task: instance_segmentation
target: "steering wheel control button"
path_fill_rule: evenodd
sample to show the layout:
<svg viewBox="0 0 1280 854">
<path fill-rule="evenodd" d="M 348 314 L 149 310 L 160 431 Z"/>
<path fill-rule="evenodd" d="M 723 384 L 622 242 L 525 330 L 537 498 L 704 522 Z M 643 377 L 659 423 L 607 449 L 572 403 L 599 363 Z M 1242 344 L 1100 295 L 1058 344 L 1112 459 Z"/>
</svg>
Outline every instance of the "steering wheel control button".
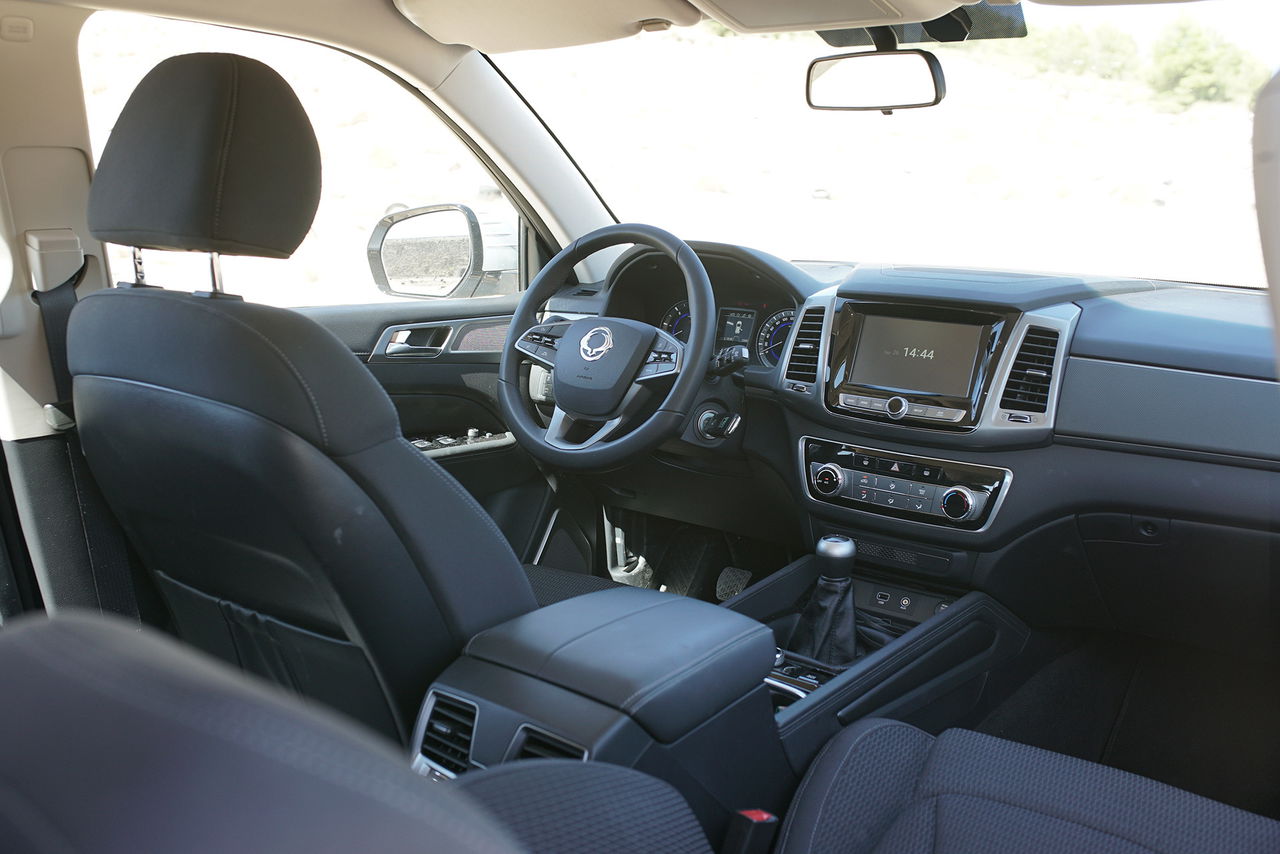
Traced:
<svg viewBox="0 0 1280 854">
<path fill-rule="evenodd" d="M 906 416 L 909 406 L 908 402 L 904 397 L 896 396 L 891 398 L 887 401 L 885 411 L 891 419 L 899 420 Z"/>
<path fill-rule="evenodd" d="M 963 521 L 971 517 L 975 509 L 976 502 L 973 493 L 965 487 L 956 486 L 949 488 L 943 493 L 940 504 L 943 514 L 954 521 Z"/>
<path fill-rule="evenodd" d="M 844 484 L 844 473 L 841 468 L 832 464 L 827 464 L 818 468 L 813 475 L 812 481 L 814 489 L 819 493 L 825 496 L 834 496 L 840 492 Z"/>
</svg>

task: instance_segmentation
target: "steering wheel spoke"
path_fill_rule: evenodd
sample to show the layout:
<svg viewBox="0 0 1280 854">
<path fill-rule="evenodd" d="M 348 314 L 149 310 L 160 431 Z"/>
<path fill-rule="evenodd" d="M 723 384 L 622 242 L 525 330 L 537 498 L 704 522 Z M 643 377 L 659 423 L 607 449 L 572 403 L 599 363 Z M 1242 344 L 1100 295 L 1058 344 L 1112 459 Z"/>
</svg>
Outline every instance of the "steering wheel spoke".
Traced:
<svg viewBox="0 0 1280 854">
<path fill-rule="evenodd" d="M 557 405 L 554 411 L 545 433 L 545 441 L 553 447 L 563 450 L 582 450 L 608 440 L 621 426 L 624 420 L 623 416 L 617 416 L 603 422 L 586 421 L 571 415 Z M 576 428 L 586 424 L 600 424 L 583 439 L 573 441 L 569 438 Z"/>
<path fill-rule="evenodd" d="M 545 464 L 568 469 L 605 469 L 648 452 L 683 429 L 707 373 L 716 334 L 715 298 L 707 272 L 697 254 L 675 235 L 649 225 L 619 224 L 603 227 L 576 240 L 549 261 L 530 284 L 514 313 L 499 368 L 498 398 L 507 427 L 523 448 Z M 628 243 L 659 252 L 673 262 L 683 280 L 690 307 L 687 344 L 642 321 L 607 314 L 608 302 L 602 298 L 598 307 L 584 301 L 585 312 L 571 321 L 539 323 L 538 314 L 571 277 L 576 264 L 597 251 Z M 541 376 L 538 395 L 533 395 L 523 364 L 531 363 L 553 370 L 549 383 Z M 550 424 L 543 423 L 541 403 L 555 403 Z"/>
<path fill-rule="evenodd" d="M 535 325 L 526 330 L 515 342 L 514 349 L 520 352 L 524 357 L 554 369 L 556 355 L 563 335 L 569 324 L 562 321 Z"/>
<path fill-rule="evenodd" d="M 684 364 L 685 347 L 680 341 L 661 329 L 656 329 L 657 336 L 634 382 L 645 382 L 664 378 L 671 379 L 679 374 Z"/>
</svg>

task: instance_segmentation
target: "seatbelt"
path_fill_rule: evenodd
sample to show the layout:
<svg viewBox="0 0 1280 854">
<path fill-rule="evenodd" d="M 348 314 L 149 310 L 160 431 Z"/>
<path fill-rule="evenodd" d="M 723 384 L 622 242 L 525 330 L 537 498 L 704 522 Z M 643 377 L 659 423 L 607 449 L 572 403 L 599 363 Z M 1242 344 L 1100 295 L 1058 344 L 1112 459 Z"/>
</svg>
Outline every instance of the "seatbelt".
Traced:
<svg viewBox="0 0 1280 854">
<path fill-rule="evenodd" d="M 77 302 L 76 288 L 84 278 L 88 264 L 88 257 L 68 280 L 47 291 L 34 290 L 33 294 L 40 311 L 58 401 L 45 406 L 46 421 L 64 438 L 68 465 L 96 601 L 101 611 L 128 617 L 140 623 L 139 610 L 132 575 L 132 565 L 123 532 L 112 515 L 87 466 L 75 426 L 72 404 L 72 378 L 69 370 L 67 352 L 67 332 L 71 313 Z"/>
<path fill-rule="evenodd" d="M 57 402 L 46 406 L 46 418 L 55 429 L 66 430 L 74 425 L 72 410 L 72 380 L 69 370 L 67 356 L 67 331 L 71 313 L 77 302 L 76 289 L 83 279 L 88 267 L 87 255 L 80 267 L 70 278 L 48 291 L 34 290 L 33 295 L 40 311 L 55 387 Z M 56 416 L 50 416 L 50 408 L 56 409 L 68 421 L 62 426 L 52 422 Z"/>
</svg>

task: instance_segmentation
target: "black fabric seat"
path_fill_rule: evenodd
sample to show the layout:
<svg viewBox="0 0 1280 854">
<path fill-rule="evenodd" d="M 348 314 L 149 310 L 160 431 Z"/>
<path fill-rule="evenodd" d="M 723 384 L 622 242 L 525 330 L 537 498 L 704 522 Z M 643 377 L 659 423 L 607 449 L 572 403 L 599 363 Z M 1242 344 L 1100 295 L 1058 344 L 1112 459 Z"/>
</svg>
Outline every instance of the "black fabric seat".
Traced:
<svg viewBox="0 0 1280 854">
<path fill-rule="evenodd" d="M 345 851 L 576 854 L 710 854 L 711 848 L 686 803 L 670 785 L 634 770 L 601 764 L 551 760 L 514 762 L 466 775 L 451 784 L 430 783 L 410 772 L 408 757 L 335 716 L 296 703 L 150 631 L 98 617 L 63 616 L 51 621 L 32 617 L 0 631 L 0 672 L 5 673 L 6 703 L 0 703 L 0 835 L 11 852 L 106 854 L 156 850 L 206 854 L 235 850 L 296 854 Z M 1101 852 L 1105 854 L 1248 854 L 1280 851 L 1280 823 L 1116 770 L 969 732 L 952 730 L 936 738 L 899 722 L 867 719 L 841 732 L 815 761 L 796 795 L 775 850 L 784 854 L 916 854 Z"/>
<path fill-rule="evenodd" d="M 1120 770 L 969 731 L 952 729 L 935 738 L 902 722 L 869 719 L 848 727 L 829 743 L 807 773 L 784 825 L 778 850 L 784 854 L 818 852 L 849 854 L 944 854 L 989 851 L 1047 854 L 1086 852 L 1186 854 L 1280 852 L 1280 823 Z"/>
<path fill-rule="evenodd" d="M 581 575 L 534 570 L 537 590 L 493 520 L 453 478 L 402 437 L 395 408 L 368 370 L 335 335 L 295 311 L 251 304 L 222 293 L 188 294 L 149 288 L 116 288 L 89 295 L 74 309 L 68 331 L 68 357 L 81 443 L 94 476 L 163 598 L 170 630 L 189 643 L 349 715 L 392 738 L 405 741 L 427 687 L 474 633 L 545 604 L 597 588 Z M 100 239 L 149 248 L 288 258 L 309 230 L 320 194 L 319 151 L 311 124 L 288 83 L 260 62 L 225 54 L 193 54 L 165 60 L 143 79 L 121 113 L 99 164 L 90 195 L 89 226 Z"/>
</svg>

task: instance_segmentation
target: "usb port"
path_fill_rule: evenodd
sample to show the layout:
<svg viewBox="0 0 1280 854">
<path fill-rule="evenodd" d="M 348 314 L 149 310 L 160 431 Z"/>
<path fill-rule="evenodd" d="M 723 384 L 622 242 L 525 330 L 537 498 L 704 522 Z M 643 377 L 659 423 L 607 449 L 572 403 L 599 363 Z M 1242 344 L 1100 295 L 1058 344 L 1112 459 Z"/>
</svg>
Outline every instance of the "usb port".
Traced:
<svg viewBox="0 0 1280 854">
<path fill-rule="evenodd" d="M 878 605 L 886 605 L 891 598 L 890 593 L 883 591 L 879 591 L 875 593 L 875 600 Z"/>
</svg>

